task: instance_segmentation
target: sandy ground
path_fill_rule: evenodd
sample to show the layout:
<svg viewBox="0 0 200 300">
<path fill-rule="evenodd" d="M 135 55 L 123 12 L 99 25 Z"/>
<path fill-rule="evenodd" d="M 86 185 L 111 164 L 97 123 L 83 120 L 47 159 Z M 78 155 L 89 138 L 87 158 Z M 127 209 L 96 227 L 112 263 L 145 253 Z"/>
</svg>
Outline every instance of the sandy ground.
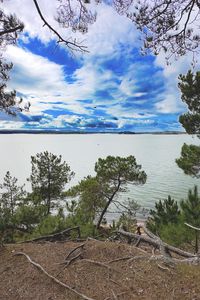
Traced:
<svg viewBox="0 0 200 300">
<path fill-rule="evenodd" d="M 61 286 L 46 275 L 40 270 L 30 263 L 25 256 L 16 256 L 16 252 L 23 252 L 29 255 L 32 260 L 38 263 L 50 274 L 80 293 L 81 293 L 92 299 L 101 300 L 161 299 L 165 300 L 170 299 L 200 299 L 200 267 L 188 266 L 183 265 L 173 268 L 168 268 L 161 263 L 163 262 L 148 261 L 151 254 L 150 248 L 146 248 L 147 252 L 139 249 L 131 245 L 115 242 L 90 241 L 86 242 L 84 246 L 71 253 L 65 264 L 61 264 L 65 261 L 66 256 L 81 243 L 72 242 L 54 243 L 42 243 L 38 244 L 34 243 L 7 245 L 0 249 L 0 300 L 16 300 L 20 299 L 27 300 L 70 300 L 83 299 L 70 290 Z M 67 266 L 67 264 L 75 255 L 79 257 Z M 114 261 L 119 258 L 122 260 Z M 124 259 L 128 257 L 133 259 Z"/>
</svg>

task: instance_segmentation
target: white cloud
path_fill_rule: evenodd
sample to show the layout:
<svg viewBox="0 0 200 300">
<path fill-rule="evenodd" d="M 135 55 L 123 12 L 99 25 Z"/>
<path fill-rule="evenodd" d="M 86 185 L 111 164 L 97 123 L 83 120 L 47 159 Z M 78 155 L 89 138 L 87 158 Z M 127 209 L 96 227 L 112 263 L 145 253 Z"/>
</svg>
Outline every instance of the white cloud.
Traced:
<svg viewBox="0 0 200 300">
<path fill-rule="evenodd" d="M 185 104 L 181 101 L 181 96 L 180 92 L 178 88 L 178 78 L 179 74 L 183 74 L 187 73 L 188 69 L 192 68 L 191 64 L 193 60 L 193 58 L 192 53 L 188 53 L 188 54 L 182 57 L 181 57 L 177 60 L 171 60 L 171 64 L 167 65 L 166 62 L 165 58 L 165 54 L 161 52 L 156 58 L 156 64 L 157 66 L 161 66 L 163 69 L 163 75 L 165 79 L 166 90 L 164 94 L 165 95 L 165 99 L 159 103 L 158 102 L 155 106 L 158 112 L 165 113 L 179 113 L 185 110 L 186 108 Z M 200 64 L 197 63 L 195 67 L 194 71 L 199 69 L 200 65 Z"/>
<path fill-rule="evenodd" d="M 155 123 L 155 121 L 150 119 L 144 119 L 146 120 L 140 119 L 129 119 L 128 122 L 129 126 L 134 125 L 132 126 L 137 125 L 151 125 Z M 127 124 L 127 119 L 122 119 L 118 121 L 118 128 L 120 129 L 124 128 Z"/>
<path fill-rule="evenodd" d="M 11 130 L 19 129 L 23 128 L 23 124 L 22 122 L 12 121 L 1 120 L 0 125 L 0 129 L 4 129 Z"/>
<path fill-rule="evenodd" d="M 106 60 L 119 55 L 121 49 L 119 48 L 125 46 L 127 53 L 134 45 L 136 48 L 139 43 L 139 39 L 138 38 L 139 34 L 136 30 L 133 23 L 124 16 L 119 16 L 116 11 L 113 10 L 113 8 L 103 3 L 97 7 L 97 20 L 95 24 L 91 26 L 89 31 L 86 37 L 87 44 L 90 51 L 92 55 L 99 56 Z"/>
<path fill-rule="evenodd" d="M 30 97 L 54 95 L 58 94 L 59 92 L 63 92 L 65 84 L 64 75 L 63 71 L 62 66 L 50 61 L 46 58 L 32 53 L 27 50 L 14 46 L 8 46 L 6 53 L 8 60 L 13 62 L 14 66 L 12 71 L 13 75 L 9 83 L 10 89 L 15 89 L 26 95 Z"/>
<path fill-rule="evenodd" d="M 14 0 L 10 1 L 4 1 L 2 5 L 5 12 L 8 13 L 13 13 L 23 22 L 25 26 L 23 34 L 28 33 L 29 38 L 33 38 L 37 37 L 45 43 L 49 42 L 50 39 L 55 38 L 48 28 L 45 26 L 43 26 L 43 22 L 39 16 L 33 1 L 21 0 Z M 47 21 L 49 21 L 52 26 L 55 26 L 56 30 L 60 28 L 54 18 L 56 10 L 58 3 L 57 1 L 42 0 L 38 1 L 38 2 L 42 12 Z M 27 36 L 24 37 L 27 39 Z"/>
<path fill-rule="evenodd" d="M 124 108 L 119 104 L 120 100 L 123 103 L 126 97 L 138 97 L 145 96 L 146 92 L 136 92 L 136 72 L 137 68 L 146 68 L 141 64 L 133 64 L 127 67 L 127 74 L 122 77 L 116 74 L 111 70 L 106 70 L 102 68 L 102 64 L 111 59 L 120 57 L 123 47 L 123 55 L 129 56 L 131 48 L 139 46 L 139 34 L 132 23 L 125 16 L 120 16 L 110 7 L 103 2 L 95 8 L 98 14 L 97 22 L 90 27 L 89 31 L 84 37 L 78 33 L 74 35 L 80 39 L 85 39 L 84 44 L 88 45 L 90 53 L 76 57 L 82 64 L 79 68 L 75 70 L 71 77 L 72 81 L 67 83 L 63 66 L 48 60 L 48 59 L 32 53 L 25 49 L 9 46 L 6 52 L 7 59 L 14 63 L 13 75 L 9 83 L 9 88 L 14 89 L 25 95 L 32 105 L 28 116 L 43 115 L 44 119 L 43 126 L 49 126 L 49 122 L 55 124 L 62 126 L 68 122 L 76 122 L 76 115 L 73 121 L 71 116 L 60 116 L 55 118 L 55 122 L 48 116 L 42 112 L 48 109 L 65 109 L 78 114 L 91 114 L 79 100 L 91 100 L 96 105 L 103 103 L 95 98 L 95 94 L 99 89 L 104 90 L 108 90 L 112 95 L 115 100 L 109 100 L 108 105 L 112 104 L 112 106 L 105 109 L 107 113 L 115 116 L 119 118 L 129 118 L 138 119 L 138 122 L 142 122 L 142 118 L 149 118 L 155 115 L 143 110 L 144 116 L 139 115 L 141 111 Z M 177 86 L 177 78 L 180 73 L 185 73 L 190 66 L 191 56 L 185 56 L 168 67 L 162 53 L 155 60 L 155 65 L 163 68 L 162 74 L 165 78 L 165 84 L 166 88 L 163 101 L 155 103 L 155 111 L 161 113 L 174 113 L 184 111 L 184 106 L 180 98 Z M 33 1 L 21 0 L 14 0 L 12 1 L 4 1 L 3 5 L 6 12 L 15 12 L 25 24 L 25 29 L 23 38 L 27 43 L 29 38 L 38 38 L 45 44 L 55 37 L 46 27 L 42 27 L 42 23 L 36 11 Z M 71 37 L 71 30 L 60 28 L 54 19 L 56 8 L 58 1 L 40 0 L 39 4 L 43 12 L 46 19 L 58 30 L 67 37 Z M 143 104 L 146 100 L 143 99 L 138 103 Z M 63 102 L 60 104 L 53 104 L 56 102 Z"/>
</svg>

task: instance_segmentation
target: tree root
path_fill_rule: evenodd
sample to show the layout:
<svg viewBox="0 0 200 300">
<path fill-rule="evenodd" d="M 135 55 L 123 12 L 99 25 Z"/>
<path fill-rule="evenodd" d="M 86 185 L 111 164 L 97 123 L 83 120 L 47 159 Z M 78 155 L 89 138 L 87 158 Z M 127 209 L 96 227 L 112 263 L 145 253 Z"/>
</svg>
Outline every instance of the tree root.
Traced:
<svg viewBox="0 0 200 300">
<path fill-rule="evenodd" d="M 141 256 L 130 256 L 118 258 L 110 261 L 108 261 L 108 264 L 115 262 L 127 260 L 132 261 L 145 258 L 149 258 L 149 256 L 145 255 L 147 256 L 143 255 L 139 255 Z"/>
<path fill-rule="evenodd" d="M 96 261 L 89 259 L 84 259 L 77 261 L 74 263 L 86 262 L 97 265 L 101 267 L 107 268 L 109 271 L 114 271 L 118 273 L 121 273 L 121 270 L 119 270 L 110 266 L 105 263 L 97 261 Z"/>
<path fill-rule="evenodd" d="M 69 290 L 70 291 L 83 299 L 88 300 L 95 300 L 91 298 L 90 298 L 83 294 L 77 291 L 71 287 L 64 283 L 59 280 L 50 274 L 39 264 L 35 262 L 25 253 L 21 252 L 18 252 L 13 255 L 15 256 L 25 256 L 30 263 L 40 270 L 48 277 L 58 284 L 59 285 Z"/>
<path fill-rule="evenodd" d="M 161 270 L 165 270 L 169 271 L 171 270 L 167 267 L 161 266 L 161 265 L 157 263 L 157 265 Z"/>
</svg>

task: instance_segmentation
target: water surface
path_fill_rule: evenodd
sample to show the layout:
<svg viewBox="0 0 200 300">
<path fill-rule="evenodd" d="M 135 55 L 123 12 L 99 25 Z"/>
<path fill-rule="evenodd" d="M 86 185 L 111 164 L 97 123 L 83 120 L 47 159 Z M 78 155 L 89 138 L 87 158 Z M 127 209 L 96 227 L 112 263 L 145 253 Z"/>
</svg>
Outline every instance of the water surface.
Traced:
<svg viewBox="0 0 200 300">
<path fill-rule="evenodd" d="M 134 199 L 147 208 L 152 208 L 157 200 L 166 198 L 170 194 L 177 200 L 187 197 L 188 188 L 193 188 L 195 183 L 200 187 L 200 181 L 184 175 L 183 171 L 177 167 L 175 161 L 180 155 L 181 148 L 184 142 L 191 144 L 200 144 L 200 140 L 198 138 L 186 135 L 164 135 L 142 134 L 128 135 L 106 134 L 75 134 L 63 135 L 43 134 L 39 135 L 25 134 L 16 134 L 6 135 L 0 135 L 1 142 L 0 153 L 0 181 L 1 183 L 6 171 L 10 170 L 12 176 L 18 177 L 20 184 L 26 183 L 26 188 L 30 190 L 29 183 L 26 182 L 26 178 L 30 175 L 31 169 L 30 156 L 42 151 L 48 151 L 58 155 L 61 154 L 63 158 L 70 166 L 72 170 L 76 173 L 75 177 L 66 188 L 75 184 L 85 176 L 89 174 L 94 175 L 94 165 L 99 157 L 105 158 L 107 155 L 122 156 L 134 155 L 138 163 L 141 164 L 148 176 L 146 184 L 142 186 L 138 186 L 130 185 L 130 191 L 120 196 L 120 201 L 129 198 Z"/>
</svg>

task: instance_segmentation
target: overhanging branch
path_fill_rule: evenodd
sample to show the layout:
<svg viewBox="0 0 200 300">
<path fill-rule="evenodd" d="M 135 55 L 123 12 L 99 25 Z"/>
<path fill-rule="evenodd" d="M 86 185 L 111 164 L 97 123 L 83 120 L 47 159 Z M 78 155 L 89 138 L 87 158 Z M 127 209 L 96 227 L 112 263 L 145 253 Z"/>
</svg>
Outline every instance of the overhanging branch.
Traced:
<svg viewBox="0 0 200 300">
<path fill-rule="evenodd" d="M 58 38 L 57 43 L 61 43 L 65 44 L 71 51 L 90 52 L 87 50 L 87 46 L 82 45 L 79 43 L 75 41 L 77 40 L 71 41 L 67 40 L 60 35 L 46 20 L 43 15 L 38 4 L 37 0 L 33 0 L 34 4 L 39 15 L 41 19 L 44 23 L 44 26 L 47 26 L 54 34 Z"/>
<path fill-rule="evenodd" d="M 6 34 L 17 32 L 18 30 L 21 31 L 23 30 L 24 26 L 23 25 L 19 25 L 19 26 L 11 28 L 7 30 L 4 30 L 0 31 L 0 36 L 2 36 Z"/>
</svg>

